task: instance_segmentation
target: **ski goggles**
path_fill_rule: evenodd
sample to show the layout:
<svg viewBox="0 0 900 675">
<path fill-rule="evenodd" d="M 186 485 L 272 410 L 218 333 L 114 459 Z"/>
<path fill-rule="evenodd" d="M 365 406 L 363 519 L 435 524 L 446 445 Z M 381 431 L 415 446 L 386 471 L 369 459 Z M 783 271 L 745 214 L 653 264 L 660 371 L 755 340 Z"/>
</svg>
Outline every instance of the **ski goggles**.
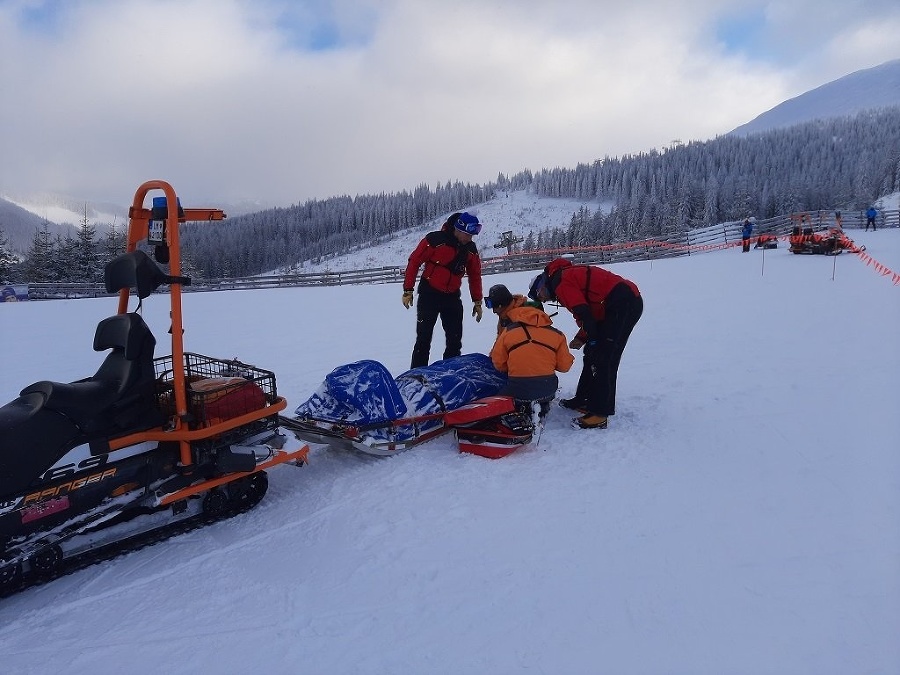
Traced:
<svg viewBox="0 0 900 675">
<path fill-rule="evenodd" d="M 491 300 L 489 296 L 488 296 L 483 299 L 484 304 L 488 309 L 492 309 L 494 308 L 494 304 L 492 300 Z"/>
<path fill-rule="evenodd" d="M 553 299 L 553 295 L 548 286 L 546 274 L 543 273 L 536 276 L 531 283 L 529 288 L 528 297 L 533 300 L 543 302 Z"/>
<path fill-rule="evenodd" d="M 482 225 L 477 218 L 467 213 L 462 213 L 457 219 L 454 225 L 456 229 L 471 235 L 478 235 L 482 229 Z"/>
</svg>

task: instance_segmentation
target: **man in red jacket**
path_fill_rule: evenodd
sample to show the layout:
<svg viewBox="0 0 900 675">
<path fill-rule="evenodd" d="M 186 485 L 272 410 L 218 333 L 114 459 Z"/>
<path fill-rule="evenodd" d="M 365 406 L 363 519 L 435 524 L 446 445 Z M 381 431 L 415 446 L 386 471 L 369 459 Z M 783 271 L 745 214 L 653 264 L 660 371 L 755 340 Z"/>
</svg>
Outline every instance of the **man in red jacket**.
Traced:
<svg viewBox="0 0 900 675">
<path fill-rule="evenodd" d="M 481 231 L 481 224 L 475 216 L 465 212 L 452 214 L 439 231 L 429 233 L 421 241 L 411 255 L 405 272 L 402 302 L 407 309 L 413 304 L 413 290 L 419 269 L 425 265 L 418 287 L 416 342 L 412 352 L 411 369 L 428 365 L 434 327 L 439 316 L 445 333 L 446 343 L 443 359 L 461 355 L 463 327 L 463 308 L 461 298 L 462 277 L 468 275 L 468 283 L 473 306 L 472 314 L 479 323 L 482 317 L 482 285 L 480 257 L 472 238 Z"/>
<path fill-rule="evenodd" d="M 617 373 L 620 360 L 628 339 L 643 310 L 643 302 L 637 286 L 629 280 L 596 266 L 575 265 L 569 260 L 559 258 L 550 262 L 531 284 L 529 296 L 543 302 L 556 300 L 574 315 L 579 331 L 569 344 L 572 349 L 584 348 L 584 366 L 573 398 L 559 401 L 562 406 L 582 412 L 582 416 L 572 420 L 575 427 L 607 429 L 609 416 L 615 414 L 615 404 Z"/>
</svg>

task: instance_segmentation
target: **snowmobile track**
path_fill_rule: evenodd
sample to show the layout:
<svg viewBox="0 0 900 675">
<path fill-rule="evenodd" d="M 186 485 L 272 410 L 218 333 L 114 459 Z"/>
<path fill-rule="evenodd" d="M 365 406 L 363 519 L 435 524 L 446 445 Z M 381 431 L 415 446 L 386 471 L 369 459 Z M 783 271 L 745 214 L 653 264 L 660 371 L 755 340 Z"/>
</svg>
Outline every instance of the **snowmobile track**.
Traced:
<svg viewBox="0 0 900 675">
<path fill-rule="evenodd" d="M 243 507 L 233 507 L 217 516 L 201 513 L 182 520 L 135 535 L 74 556 L 66 560 L 51 574 L 27 573 L 17 582 L 4 588 L 0 588 L 0 600 L 7 598 L 32 588 L 37 587 L 95 565 L 112 560 L 168 540 L 172 538 L 231 518 L 252 509 L 256 504 Z"/>
</svg>

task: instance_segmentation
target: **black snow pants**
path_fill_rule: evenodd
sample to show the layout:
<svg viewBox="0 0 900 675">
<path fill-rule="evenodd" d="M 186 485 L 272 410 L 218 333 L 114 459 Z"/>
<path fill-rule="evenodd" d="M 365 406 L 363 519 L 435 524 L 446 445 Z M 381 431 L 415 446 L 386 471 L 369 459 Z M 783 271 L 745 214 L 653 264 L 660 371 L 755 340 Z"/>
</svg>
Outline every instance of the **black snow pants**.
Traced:
<svg viewBox="0 0 900 675">
<path fill-rule="evenodd" d="M 410 368 L 428 366 L 434 327 L 439 316 L 446 338 L 446 345 L 443 355 L 444 359 L 461 355 L 463 326 L 463 309 L 460 290 L 453 293 L 445 293 L 435 290 L 426 280 L 421 280 L 418 286 L 416 341 L 413 349 Z"/>
<path fill-rule="evenodd" d="M 576 390 L 576 398 L 586 401 L 586 407 L 589 413 L 601 416 L 615 415 L 617 374 L 622 354 L 632 331 L 644 311 L 642 297 L 635 295 L 627 284 L 619 283 L 614 287 L 605 300 L 605 319 L 598 323 L 598 338 L 593 346 L 589 343 L 584 346 L 584 365 Z"/>
</svg>

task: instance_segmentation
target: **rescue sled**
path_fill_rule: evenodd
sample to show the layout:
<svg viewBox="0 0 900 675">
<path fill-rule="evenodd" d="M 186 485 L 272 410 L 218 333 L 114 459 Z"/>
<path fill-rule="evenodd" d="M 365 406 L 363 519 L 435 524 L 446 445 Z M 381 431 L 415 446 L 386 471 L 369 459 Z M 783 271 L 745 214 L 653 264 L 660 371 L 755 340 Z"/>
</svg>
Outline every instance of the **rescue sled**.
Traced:
<svg viewBox="0 0 900 675">
<path fill-rule="evenodd" d="M 290 429 L 302 441 L 356 450 L 370 455 L 389 456 L 416 446 L 452 430 L 446 419 L 447 413 L 475 400 L 496 394 L 506 381 L 506 376 L 494 369 L 489 357 L 483 354 L 468 354 L 436 362 L 428 366 L 409 370 L 395 378 L 378 361 L 364 360 L 340 366 L 327 375 L 321 386 L 308 400 L 297 407 L 294 418 L 281 417 L 280 426 Z"/>
<path fill-rule="evenodd" d="M 778 245 L 777 237 L 773 234 L 760 234 L 757 239 L 753 249 L 776 249 Z"/>
<path fill-rule="evenodd" d="M 473 400 L 453 409 L 445 409 L 439 412 L 408 416 L 361 425 L 339 420 L 303 415 L 292 418 L 280 417 L 282 428 L 291 429 L 300 440 L 344 450 L 355 450 L 369 455 L 390 456 L 409 449 L 449 432 L 454 432 L 461 452 L 494 459 L 504 457 L 532 442 L 534 433 L 543 416 L 508 396 L 492 395 Z"/>
<path fill-rule="evenodd" d="M 25 585 L 29 578 L 55 577 L 70 560 L 89 552 L 118 546 L 176 523 L 208 521 L 249 509 L 261 501 L 267 490 L 267 469 L 286 462 L 302 463 L 309 448 L 284 451 L 285 437 L 278 429 L 278 414 L 287 404 L 278 394 L 274 373 L 236 360 L 219 359 L 184 351 L 180 289 L 191 281 L 182 275 L 178 233 L 182 222 L 222 220 L 226 215 L 219 209 L 182 209 L 172 186 L 162 181 L 151 181 L 139 186 L 130 209 L 126 252 L 105 265 L 106 291 L 118 294 L 118 313 L 99 322 L 93 340 L 94 351 L 109 352 L 94 375 L 71 383 L 41 381 L 23 388 L 19 397 L 0 408 L 0 596 Z M 167 284 L 171 323 L 171 354 L 155 357 L 156 340 L 140 313 L 143 301 Z M 153 198 L 151 210 L 142 205 L 151 189 L 164 194 Z M 155 261 L 137 246 L 143 242 L 154 248 Z M 138 297 L 137 308 L 128 309 L 132 289 Z M 169 265 L 168 274 L 157 263 Z"/>
</svg>

